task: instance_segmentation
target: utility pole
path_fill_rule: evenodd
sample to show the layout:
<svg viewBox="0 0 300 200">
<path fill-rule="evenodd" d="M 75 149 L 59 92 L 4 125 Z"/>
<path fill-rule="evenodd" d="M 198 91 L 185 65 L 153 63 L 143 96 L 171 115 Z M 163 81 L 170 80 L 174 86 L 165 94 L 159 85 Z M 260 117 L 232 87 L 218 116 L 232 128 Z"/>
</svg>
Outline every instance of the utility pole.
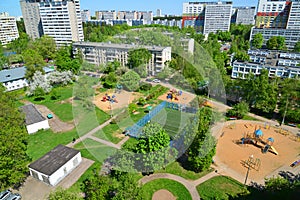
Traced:
<svg viewBox="0 0 300 200">
<path fill-rule="evenodd" d="M 247 170 L 247 171 L 245 179 L 244 185 L 246 185 L 248 178 L 249 173 L 251 169 L 253 169 L 257 171 L 259 171 L 260 166 L 261 162 L 260 159 L 256 158 L 255 160 L 253 157 L 253 155 L 252 155 L 250 156 L 249 156 L 248 160 L 244 161 L 243 164 L 245 168 L 246 166 Z"/>
<path fill-rule="evenodd" d="M 287 111 L 288 101 L 288 96 L 287 96 L 285 110 L 284 115 L 282 120 L 281 125 L 284 125 L 284 123 Z"/>
</svg>

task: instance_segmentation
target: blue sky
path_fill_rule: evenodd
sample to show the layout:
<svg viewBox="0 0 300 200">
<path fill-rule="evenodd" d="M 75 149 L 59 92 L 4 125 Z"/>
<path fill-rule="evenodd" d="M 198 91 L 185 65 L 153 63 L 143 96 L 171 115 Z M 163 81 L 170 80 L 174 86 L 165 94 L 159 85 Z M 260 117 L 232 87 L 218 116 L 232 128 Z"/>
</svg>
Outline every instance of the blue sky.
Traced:
<svg viewBox="0 0 300 200">
<path fill-rule="evenodd" d="M 153 11 L 156 15 L 156 9 L 160 8 L 163 14 L 175 14 L 180 15 L 182 12 L 182 3 L 192 1 L 194 0 L 81 0 L 81 9 L 90 9 L 93 16 L 96 10 L 140 10 Z M 19 0 L 0 0 L 0 12 L 8 12 L 12 16 L 20 16 L 22 15 L 20 7 Z M 257 0 L 233 0 L 235 6 L 257 6 Z M 213 1 L 211 0 L 205 0 L 208 1 Z"/>
</svg>

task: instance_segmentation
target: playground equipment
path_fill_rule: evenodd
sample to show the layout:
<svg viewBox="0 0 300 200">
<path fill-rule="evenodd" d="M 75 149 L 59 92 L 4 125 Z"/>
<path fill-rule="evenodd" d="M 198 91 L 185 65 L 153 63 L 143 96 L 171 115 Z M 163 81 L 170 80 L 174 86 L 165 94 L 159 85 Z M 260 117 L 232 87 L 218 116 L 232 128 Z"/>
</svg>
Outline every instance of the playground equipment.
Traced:
<svg viewBox="0 0 300 200">
<path fill-rule="evenodd" d="M 119 84 L 117 84 L 116 87 L 115 93 L 120 94 L 123 88 L 123 86 Z"/>
<path fill-rule="evenodd" d="M 177 98 L 178 92 L 174 89 L 170 90 L 170 91 L 167 95 L 167 99 L 171 99 L 173 102 L 174 100 L 178 101 L 178 96 Z"/>
<path fill-rule="evenodd" d="M 265 122 L 264 125 L 265 130 L 266 129 L 270 129 L 270 125 L 271 127 L 270 123 Z"/>
<path fill-rule="evenodd" d="M 109 101 L 111 103 L 118 103 L 118 102 L 115 95 L 109 94 L 105 94 L 105 95 L 102 99 L 103 102 Z"/>
<path fill-rule="evenodd" d="M 232 129 L 234 129 L 236 127 L 236 123 L 234 122 L 235 123 L 231 123 L 231 124 L 227 126 L 227 128 Z"/>
<path fill-rule="evenodd" d="M 300 160 L 298 160 L 294 162 L 289 166 L 292 167 L 293 167 L 293 168 L 298 166 L 299 164 L 300 166 Z"/>
<path fill-rule="evenodd" d="M 263 133 L 261 129 L 260 129 L 253 131 L 253 134 L 246 133 L 248 134 L 242 138 L 241 139 L 241 144 L 252 144 L 256 146 L 261 146 L 262 148 L 262 153 L 266 153 L 269 151 L 275 154 L 276 155 L 278 155 L 278 153 L 276 149 L 272 146 L 274 142 L 274 139 L 271 137 L 269 137 L 265 142 L 263 139 Z M 260 144 L 260 145 L 258 144 L 259 142 Z"/>
</svg>

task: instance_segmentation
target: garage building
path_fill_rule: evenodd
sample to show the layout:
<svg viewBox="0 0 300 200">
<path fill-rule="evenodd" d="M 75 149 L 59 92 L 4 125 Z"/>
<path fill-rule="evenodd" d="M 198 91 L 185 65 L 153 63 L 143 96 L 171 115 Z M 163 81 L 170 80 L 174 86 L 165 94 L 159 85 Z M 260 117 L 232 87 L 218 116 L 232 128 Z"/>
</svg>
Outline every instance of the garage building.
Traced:
<svg viewBox="0 0 300 200">
<path fill-rule="evenodd" d="M 69 174 L 81 163 L 82 159 L 80 151 L 72 148 L 67 147 L 63 145 L 59 145 L 53 149 L 42 157 L 29 165 L 30 175 L 39 180 L 49 185 L 55 186 L 57 184 L 65 177 Z"/>
</svg>

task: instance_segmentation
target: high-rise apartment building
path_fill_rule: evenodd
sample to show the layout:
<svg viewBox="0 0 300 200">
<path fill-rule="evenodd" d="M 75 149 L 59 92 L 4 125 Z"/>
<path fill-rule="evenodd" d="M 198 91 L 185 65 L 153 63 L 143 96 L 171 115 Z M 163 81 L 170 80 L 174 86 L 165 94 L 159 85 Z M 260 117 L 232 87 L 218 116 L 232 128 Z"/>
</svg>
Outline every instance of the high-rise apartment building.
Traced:
<svg viewBox="0 0 300 200">
<path fill-rule="evenodd" d="M 115 10 L 109 10 L 105 11 L 96 11 L 95 14 L 97 20 L 116 20 L 117 18 L 117 14 Z"/>
<path fill-rule="evenodd" d="M 4 13 L 0 13 L 0 41 L 2 45 L 5 45 L 9 43 L 13 40 L 17 39 L 19 36 L 15 17 L 9 16 L 9 14 L 5 12 Z"/>
<path fill-rule="evenodd" d="M 86 22 L 91 20 L 90 10 L 84 9 L 86 10 L 81 10 L 81 16 L 82 22 Z"/>
<path fill-rule="evenodd" d="M 162 10 L 161 9 L 157 9 L 156 13 L 156 17 L 161 17 L 162 15 Z"/>
<path fill-rule="evenodd" d="M 233 13 L 231 22 L 233 23 L 247 25 L 254 25 L 255 21 L 255 19 L 256 7 L 235 7 Z"/>
<path fill-rule="evenodd" d="M 41 19 L 39 9 L 39 0 L 20 0 L 20 4 L 23 16 L 26 32 L 32 39 L 35 39 L 40 37 L 43 35 L 43 31 Z"/>
<path fill-rule="evenodd" d="M 37 38 L 44 34 L 53 37 L 57 45 L 61 46 L 65 44 L 69 44 L 73 41 L 83 41 L 84 39 L 80 8 L 80 0 L 22 0 L 20 1 L 23 14 L 26 31 L 32 38 Z"/>
<path fill-rule="evenodd" d="M 186 26 L 195 27 L 196 31 L 205 34 L 214 33 L 218 31 L 229 31 L 231 18 L 232 8 L 232 1 L 219 1 L 217 2 L 193 2 L 183 3 L 183 10 L 182 27 L 188 27 Z"/>
<path fill-rule="evenodd" d="M 285 40 L 286 47 L 289 49 L 293 49 L 296 42 L 300 41 L 300 0 L 288 0 L 284 1 L 280 0 L 259 0 L 255 26 L 256 27 L 252 28 L 250 41 L 255 34 L 262 33 L 264 40 L 264 44 L 266 44 L 267 40 L 274 36 L 284 36 Z"/>
</svg>

